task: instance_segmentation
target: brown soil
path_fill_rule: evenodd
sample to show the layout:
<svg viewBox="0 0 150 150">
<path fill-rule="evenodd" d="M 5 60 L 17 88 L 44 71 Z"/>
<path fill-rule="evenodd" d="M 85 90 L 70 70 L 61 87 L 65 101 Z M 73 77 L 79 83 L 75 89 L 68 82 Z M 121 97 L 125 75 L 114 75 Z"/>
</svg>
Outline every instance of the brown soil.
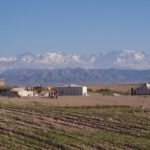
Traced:
<svg viewBox="0 0 150 150">
<path fill-rule="evenodd" d="M 20 98 L 16 98 L 0 97 L 0 101 L 4 101 L 3 102 L 7 101 L 11 101 L 19 103 L 26 103 L 34 101 L 46 103 L 48 103 L 52 105 L 65 106 L 87 106 L 104 105 L 117 105 L 115 106 L 123 105 L 139 107 L 139 106 L 143 106 L 147 108 L 150 108 L 150 96 L 121 96 L 105 96 L 98 94 L 92 93 L 88 96 L 61 96 L 57 99 L 50 99 L 46 97 L 34 97 Z"/>
<path fill-rule="evenodd" d="M 115 84 L 117 85 L 113 84 L 115 85 L 87 85 L 88 89 L 93 89 L 91 90 L 95 91 L 99 89 L 108 89 L 113 91 L 124 92 L 129 92 L 133 86 L 133 88 L 134 88 L 140 85 L 138 84 L 117 84 L 119 85 Z"/>
</svg>

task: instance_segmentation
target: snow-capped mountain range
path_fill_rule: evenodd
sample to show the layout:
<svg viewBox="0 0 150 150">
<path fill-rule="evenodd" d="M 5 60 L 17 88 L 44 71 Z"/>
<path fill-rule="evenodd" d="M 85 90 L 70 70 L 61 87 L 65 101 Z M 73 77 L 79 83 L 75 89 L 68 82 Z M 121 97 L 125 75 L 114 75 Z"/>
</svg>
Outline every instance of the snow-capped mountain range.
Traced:
<svg viewBox="0 0 150 150">
<path fill-rule="evenodd" d="M 71 68 L 79 68 L 77 67 L 88 69 L 107 69 L 111 68 L 120 69 L 150 69 L 150 52 L 142 52 L 135 50 L 118 50 L 120 51 L 102 52 L 98 54 L 97 54 L 82 56 L 74 54 L 71 55 L 53 52 L 49 52 L 44 54 L 38 54 L 26 53 L 18 56 L 12 57 L 6 57 L 0 56 L 0 72 L 1 72 L 12 69 L 23 69 L 21 68 L 28 69 L 50 69 Z"/>
</svg>

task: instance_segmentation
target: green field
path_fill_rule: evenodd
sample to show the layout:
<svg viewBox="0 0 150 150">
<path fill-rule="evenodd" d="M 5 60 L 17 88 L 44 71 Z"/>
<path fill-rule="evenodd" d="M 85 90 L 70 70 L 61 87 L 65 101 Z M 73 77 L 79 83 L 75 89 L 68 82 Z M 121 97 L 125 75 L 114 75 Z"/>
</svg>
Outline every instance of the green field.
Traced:
<svg viewBox="0 0 150 150">
<path fill-rule="evenodd" d="M 93 106 L 77 107 L 58 107 L 46 104 L 39 102 L 19 103 L 8 101 L 0 101 L 0 149 L 10 149 L 14 150 L 29 149 L 51 149 L 74 150 L 78 149 L 85 150 L 95 149 L 99 150 L 112 149 L 120 150 L 124 149 L 129 150 L 135 149 L 140 150 L 150 150 L 150 109 L 146 109 L 124 106 L 99 106 L 91 107 Z"/>
</svg>

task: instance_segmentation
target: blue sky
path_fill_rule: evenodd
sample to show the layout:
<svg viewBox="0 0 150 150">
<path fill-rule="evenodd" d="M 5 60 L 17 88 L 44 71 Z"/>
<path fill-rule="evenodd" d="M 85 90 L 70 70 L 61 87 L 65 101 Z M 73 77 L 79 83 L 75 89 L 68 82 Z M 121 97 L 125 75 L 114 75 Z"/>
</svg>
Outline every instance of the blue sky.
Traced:
<svg viewBox="0 0 150 150">
<path fill-rule="evenodd" d="M 63 53 L 72 54 L 74 53 L 79 54 L 88 54 L 97 53 L 101 51 L 108 51 L 126 49 L 134 49 L 142 51 L 150 51 L 150 0 L 0 0 L 0 55 L 17 55 L 25 52 L 40 53 L 44 53 L 50 51 L 59 51 Z"/>
</svg>

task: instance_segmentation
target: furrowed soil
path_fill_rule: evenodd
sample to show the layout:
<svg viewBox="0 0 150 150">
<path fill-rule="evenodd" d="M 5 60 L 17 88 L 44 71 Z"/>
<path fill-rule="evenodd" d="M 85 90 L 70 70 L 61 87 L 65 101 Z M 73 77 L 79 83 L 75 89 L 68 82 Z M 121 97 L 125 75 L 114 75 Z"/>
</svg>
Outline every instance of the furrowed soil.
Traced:
<svg viewBox="0 0 150 150">
<path fill-rule="evenodd" d="M 113 149 L 120 150 L 124 149 L 127 150 L 149 150 L 150 146 L 150 97 L 140 96 L 101 96 L 97 94 L 85 97 L 76 96 L 74 97 L 59 97 L 59 99 L 37 98 L 0 98 L 0 149 L 5 150 L 9 149 L 16 150 L 28 150 L 26 149 L 35 150 L 44 150 L 48 149 L 57 150 L 57 149 L 62 150 L 109 150 Z"/>
</svg>

